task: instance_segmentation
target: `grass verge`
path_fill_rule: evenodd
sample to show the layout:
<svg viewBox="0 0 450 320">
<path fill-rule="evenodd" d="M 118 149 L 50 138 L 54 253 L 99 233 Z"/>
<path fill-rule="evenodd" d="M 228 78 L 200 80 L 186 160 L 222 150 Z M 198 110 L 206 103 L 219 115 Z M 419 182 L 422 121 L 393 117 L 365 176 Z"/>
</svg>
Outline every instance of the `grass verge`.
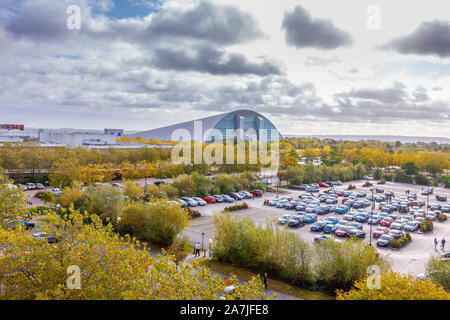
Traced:
<svg viewBox="0 0 450 320">
<path fill-rule="evenodd" d="M 309 300 L 334 300 L 335 298 L 331 296 L 325 294 L 321 292 L 309 290 L 301 288 L 288 284 L 284 282 L 272 279 L 269 278 L 268 284 L 268 288 L 273 290 L 297 297 L 302 299 Z M 236 275 L 237 278 L 244 281 L 247 281 L 254 277 L 259 275 L 255 273 L 246 269 L 237 267 L 232 265 L 212 260 L 211 263 L 211 270 L 225 274 L 230 275 Z M 208 258 L 198 259 L 201 265 L 208 266 Z"/>
</svg>

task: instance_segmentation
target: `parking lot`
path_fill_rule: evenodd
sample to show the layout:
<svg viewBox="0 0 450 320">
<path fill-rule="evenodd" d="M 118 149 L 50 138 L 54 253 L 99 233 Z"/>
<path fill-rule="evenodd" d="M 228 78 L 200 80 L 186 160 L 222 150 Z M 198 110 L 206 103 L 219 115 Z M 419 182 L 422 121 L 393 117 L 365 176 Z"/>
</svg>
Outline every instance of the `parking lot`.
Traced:
<svg viewBox="0 0 450 320">
<path fill-rule="evenodd" d="M 445 222 L 434 222 L 434 231 L 427 233 L 416 231 L 411 233 L 412 242 L 400 249 L 382 248 L 376 249 L 388 258 L 394 271 L 418 275 L 425 272 L 425 266 L 430 256 L 440 253 L 435 251 L 433 242 L 435 237 L 440 241 L 444 238 L 450 241 L 450 219 Z M 214 238 L 214 214 L 221 211 L 225 207 L 229 206 L 229 203 L 218 203 L 194 208 L 203 215 L 193 220 L 185 232 L 191 241 L 202 241 L 202 233 L 204 233 L 203 240 L 206 248 L 209 239 Z M 264 205 L 264 200 L 277 198 L 275 193 L 266 193 L 260 198 L 243 200 L 249 205 L 249 209 L 231 212 L 231 216 L 248 217 L 259 223 L 263 224 L 269 219 L 276 219 L 284 214 L 295 215 L 296 211 Z M 427 196 L 421 195 L 423 187 L 414 185 L 389 182 L 383 185 L 378 185 L 374 183 L 374 187 L 380 187 L 386 191 L 393 191 L 396 198 L 406 197 L 405 191 L 409 190 L 410 194 L 417 193 L 417 199 L 427 200 Z M 450 189 L 434 188 L 434 192 L 429 198 L 430 205 L 438 203 L 444 205 L 450 203 Z M 292 231 L 300 233 L 303 239 L 312 243 L 315 236 L 323 233 L 310 231 L 311 223 L 299 228 L 288 228 Z M 334 188 L 338 190 L 346 191 L 349 184 L 354 185 L 358 188 L 350 191 L 354 193 L 362 191 L 371 196 L 371 188 L 363 188 L 364 180 L 348 182 Z M 295 198 L 306 192 L 282 189 L 288 192 L 279 195 L 279 198 L 288 197 Z M 332 216 L 343 220 L 343 216 L 331 213 L 317 216 L 319 221 Z M 370 225 L 363 223 L 363 230 L 366 234 L 365 242 L 369 243 Z M 447 195 L 447 202 L 437 202 L 435 195 Z M 375 211 L 380 212 L 378 203 L 376 203 Z M 397 210 L 394 214 L 402 216 L 407 214 L 399 214 Z M 376 246 L 376 239 L 372 239 L 372 243 Z M 378 225 L 372 225 L 373 231 Z M 327 188 L 320 188 L 321 193 Z M 339 197 L 339 205 L 343 198 Z M 370 207 L 365 209 L 370 212 Z M 449 248 L 447 244 L 446 251 Z"/>
</svg>

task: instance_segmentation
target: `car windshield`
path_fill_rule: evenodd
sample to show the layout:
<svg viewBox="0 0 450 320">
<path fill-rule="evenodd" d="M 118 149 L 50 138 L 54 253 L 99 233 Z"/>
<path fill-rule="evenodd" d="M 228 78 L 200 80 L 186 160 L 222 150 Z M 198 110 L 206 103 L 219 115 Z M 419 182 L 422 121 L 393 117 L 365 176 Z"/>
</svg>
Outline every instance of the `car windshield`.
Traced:
<svg viewBox="0 0 450 320">
<path fill-rule="evenodd" d="M 391 240 L 391 237 L 387 235 L 382 235 L 380 238 L 380 239 L 385 240 Z"/>
</svg>

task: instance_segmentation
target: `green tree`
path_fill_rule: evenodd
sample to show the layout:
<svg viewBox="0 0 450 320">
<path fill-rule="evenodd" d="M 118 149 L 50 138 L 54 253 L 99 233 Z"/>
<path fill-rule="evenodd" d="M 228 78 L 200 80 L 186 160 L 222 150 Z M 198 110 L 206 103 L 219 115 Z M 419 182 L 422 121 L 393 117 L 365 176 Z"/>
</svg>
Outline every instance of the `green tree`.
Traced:
<svg viewBox="0 0 450 320">
<path fill-rule="evenodd" d="M 407 162 L 403 164 L 402 164 L 401 168 L 404 173 L 410 176 L 413 175 L 417 174 L 419 172 L 419 168 L 418 167 L 415 163 L 416 162 Z"/>
</svg>

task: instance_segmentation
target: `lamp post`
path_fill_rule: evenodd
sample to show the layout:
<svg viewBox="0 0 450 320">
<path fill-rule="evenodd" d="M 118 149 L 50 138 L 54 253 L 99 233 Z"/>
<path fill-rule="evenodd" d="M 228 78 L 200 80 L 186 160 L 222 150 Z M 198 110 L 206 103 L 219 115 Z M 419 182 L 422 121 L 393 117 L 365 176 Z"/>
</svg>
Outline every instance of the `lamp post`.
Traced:
<svg viewBox="0 0 450 320">
<path fill-rule="evenodd" d="M 372 219 L 372 215 L 375 208 L 375 205 L 374 200 L 375 202 L 374 193 L 374 188 L 372 188 L 372 202 L 370 216 L 371 221 Z M 372 246 L 372 222 L 370 225 L 370 246 Z"/>
<path fill-rule="evenodd" d="M 202 243 L 201 247 L 203 251 L 204 251 L 204 237 L 205 233 L 203 231 L 201 235 L 202 235 Z M 206 252 L 204 252 L 204 253 L 204 257 L 206 254 Z"/>
<path fill-rule="evenodd" d="M 211 261 L 211 248 L 213 240 L 210 238 L 209 241 L 209 258 L 208 256 L 209 262 L 209 267 L 210 269 Z"/>
</svg>

